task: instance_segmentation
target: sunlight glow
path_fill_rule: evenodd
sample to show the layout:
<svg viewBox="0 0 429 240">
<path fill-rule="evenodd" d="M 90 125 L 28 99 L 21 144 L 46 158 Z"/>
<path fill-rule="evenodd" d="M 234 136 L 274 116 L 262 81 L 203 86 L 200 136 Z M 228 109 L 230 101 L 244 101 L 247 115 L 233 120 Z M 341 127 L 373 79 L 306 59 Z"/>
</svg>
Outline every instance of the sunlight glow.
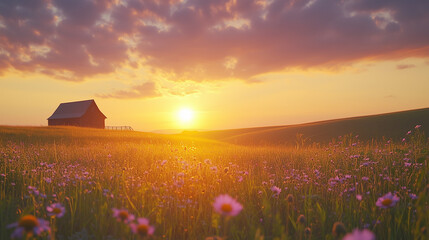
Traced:
<svg viewBox="0 0 429 240">
<path fill-rule="evenodd" d="M 191 109 L 187 108 L 183 108 L 178 111 L 178 116 L 177 114 L 179 121 L 183 124 L 189 124 L 193 121 L 194 117 L 194 111 Z"/>
</svg>

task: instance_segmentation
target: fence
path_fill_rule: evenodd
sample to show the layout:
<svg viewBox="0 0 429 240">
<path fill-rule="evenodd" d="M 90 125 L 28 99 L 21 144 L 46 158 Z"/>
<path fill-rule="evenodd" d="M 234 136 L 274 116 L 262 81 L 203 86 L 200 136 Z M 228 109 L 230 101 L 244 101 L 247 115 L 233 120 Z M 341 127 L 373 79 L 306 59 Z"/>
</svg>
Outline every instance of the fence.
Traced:
<svg viewBox="0 0 429 240">
<path fill-rule="evenodd" d="M 130 131 L 134 131 L 132 127 L 130 126 L 106 126 L 105 129 L 112 130 L 117 130 Z"/>
</svg>

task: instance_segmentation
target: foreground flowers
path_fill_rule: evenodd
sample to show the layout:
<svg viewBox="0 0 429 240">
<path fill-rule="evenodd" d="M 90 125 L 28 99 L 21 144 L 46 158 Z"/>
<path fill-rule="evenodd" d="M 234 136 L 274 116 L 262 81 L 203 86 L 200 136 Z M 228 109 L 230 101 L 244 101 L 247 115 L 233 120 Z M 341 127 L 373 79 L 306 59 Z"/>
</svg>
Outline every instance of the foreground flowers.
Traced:
<svg viewBox="0 0 429 240">
<path fill-rule="evenodd" d="M 300 215 L 299 215 L 297 219 L 297 223 L 304 224 L 306 223 L 306 219 L 304 215 L 302 214 Z"/>
<path fill-rule="evenodd" d="M 113 213 L 113 217 L 117 219 L 118 222 L 123 222 L 127 224 L 131 222 L 135 219 L 134 215 L 129 213 L 128 210 L 124 209 L 120 209 L 112 208 Z"/>
<path fill-rule="evenodd" d="M 130 227 L 133 233 L 143 237 L 150 235 L 153 235 L 155 229 L 153 226 L 149 225 L 149 220 L 145 218 L 138 218 L 137 221 L 137 223 L 132 223 L 131 222 Z"/>
<path fill-rule="evenodd" d="M 273 197 L 277 197 L 276 198 L 280 195 L 281 191 L 281 190 L 280 188 L 276 186 L 272 186 L 271 188 L 272 194 L 273 192 Z"/>
<path fill-rule="evenodd" d="M 341 222 L 335 222 L 333 226 L 332 233 L 334 237 L 338 237 L 346 233 L 346 229 L 343 223 Z"/>
<path fill-rule="evenodd" d="M 214 203 L 213 206 L 216 212 L 222 215 L 227 216 L 235 216 L 239 214 L 243 208 L 243 206 L 233 198 L 230 196 L 226 194 L 222 195 L 220 195 L 216 198 Z"/>
<path fill-rule="evenodd" d="M 47 207 L 46 208 L 48 212 L 47 216 L 54 217 L 60 218 L 64 216 L 65 212 L 65 208 L 62 204 L 58 203 L 54 203 Z"/>
<path fill-rule="evenodd" d="M 390 192 L 381 197 L 377 199 L 376 206 L 377 206 L 384 209 L 385 208 L 390 208 L 395 206 L 396 204 L 400 199 L 398 196 L 394 195 Z"/>
<path fill-rule="evenodd" d="M 33 236 L 38 236 L 44 232 L 50 232 L 49 222 L 45 220 L 36 218 L 35 216 L 31 215 L 26 215 L 22 217 L 21 217 L 19 221 L 15 223 L 9 225 L 8 228 L 15 228 L 14 232 L 12 233 L 11 238 L 20 238 L 24 237 L 29 238 Z"/>
<path fill-rule="evenodd" d="M 375 240 L 375 234 L 370 231 L 366 229 L 365 229 L 361 231 L 358 229 L 354 229 L 352 233 L 347 234 L 343 239 L 344 240 Z"/>
</svg>

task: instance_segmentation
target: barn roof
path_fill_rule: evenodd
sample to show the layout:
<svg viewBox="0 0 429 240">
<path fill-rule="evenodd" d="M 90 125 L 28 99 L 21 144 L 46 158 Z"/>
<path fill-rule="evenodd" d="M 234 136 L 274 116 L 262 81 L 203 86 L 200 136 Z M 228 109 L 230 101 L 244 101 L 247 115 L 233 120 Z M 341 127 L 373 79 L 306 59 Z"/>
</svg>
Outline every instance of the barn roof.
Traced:
<svg viewBox="0 0 429 240">
<path fill-rule="evenodd" d="M 87 111 L 92 104 L 93 104 L 98 108 L 95 103 L 95 102 L 92 98 L 91 100 L 79 101 L 73 102 L 61 103 L 55 111 L 47 120 L 58 119 L 75 118 L 79 118 L 83 116 Z M 100 112 L 106 119 L 106 116 L 100 111 Z"/>
</svg>

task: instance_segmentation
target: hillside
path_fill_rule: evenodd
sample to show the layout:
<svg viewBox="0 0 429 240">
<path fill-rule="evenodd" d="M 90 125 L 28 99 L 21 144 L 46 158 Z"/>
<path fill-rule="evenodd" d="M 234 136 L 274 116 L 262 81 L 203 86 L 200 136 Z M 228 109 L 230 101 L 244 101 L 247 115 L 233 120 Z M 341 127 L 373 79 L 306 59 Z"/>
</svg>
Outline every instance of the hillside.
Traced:
<svg viewBox="0 0 429 240">
<path fill-rule="evenodd" d="M 121 142 L 122 143 L 153 144 L 185 144 L 189 143 L 202 144 L 219 144 L 224 145 L 224 143 L 216 141 L 210 139 L 200 138 L 197 139 L 191 136 L 172 135 L 151 133 L 135 131 L 127 131 L 107 130 L 91 128 L 74 127 L 66 126 L 37 127 L 23 126 L 0 126 L 0 144 L 10 142 L 49 144 L 55 143 L 58 144 L 86 144 L 90 145 L 96 143 L 104 143 L 108 144 Z"/>
<path fill-rule="evenodd" d="M 199 132 L 184 132 L 182 135 L 211 139 L 244 145 L 295 145 L 297 140 L 297 134 L 302 134 L 303 137 L 307 139 L 307 143 L 313 142 L 326 143 L 339 136 L 349 135 L 347 134 L 359 135 L 359 139 L 364 141 L 374 139 L 380 139 L 384 137 L 387 139 L 392 139 L 398 141 L 404 137 L 408 131 L 413 129 L 417 125 L 423 125 L 420 129 L 428 136 L 429 122 L 429 107 L 423 109 L 411 110 L 398 112 L 374 115 L 331 120 L 309 123 L 293 125 L 277 126 L 226 130 Z"/>
</svg>

